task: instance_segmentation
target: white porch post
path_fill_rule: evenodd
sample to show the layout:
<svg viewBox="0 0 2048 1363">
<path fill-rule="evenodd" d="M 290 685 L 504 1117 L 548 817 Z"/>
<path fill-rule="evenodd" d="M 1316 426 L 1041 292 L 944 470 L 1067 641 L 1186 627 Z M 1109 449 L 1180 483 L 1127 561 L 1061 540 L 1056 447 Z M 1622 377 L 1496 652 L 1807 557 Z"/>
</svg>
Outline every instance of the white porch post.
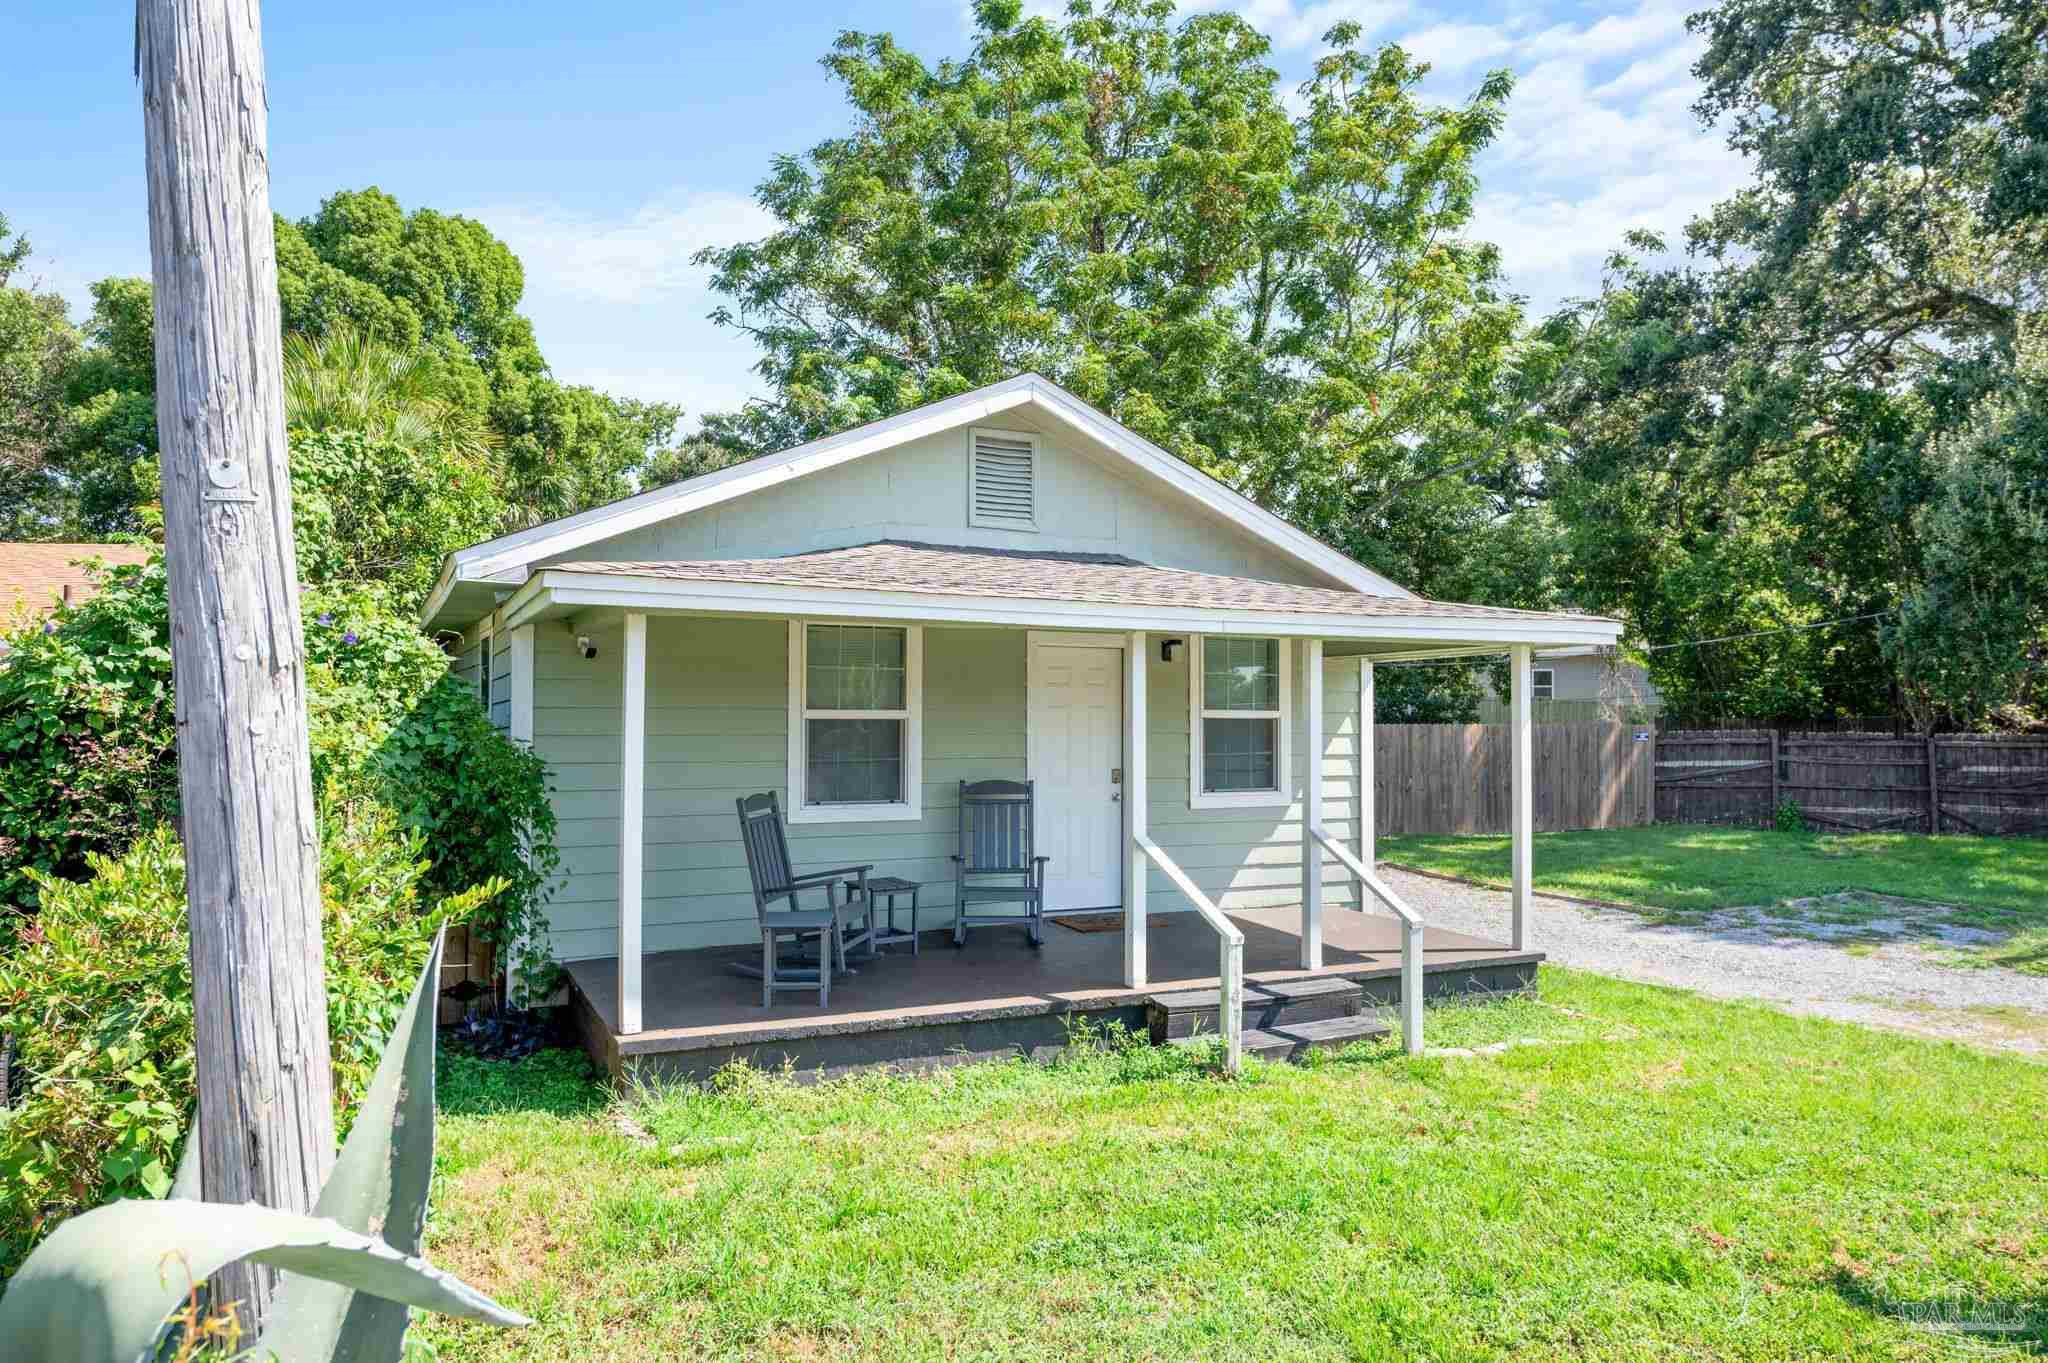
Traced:
<svg viewBox="0 0 2048 1363">
<path fill-rule="evenodd" d="M 1359 698 L 1357 724 L 1358 818 L 1357 845 L 1359 859 L 1366 868 L 1373 869 L 1376 865 L 1376 704 L 1374 663 L 1363 657 L 1360 661 Z M 1364 911 L 1367 900 L 1367 889 L 1361 879 L 1356 885 L 1358 909 Z"/>
<path fill-rule="evenodd" d="M 642 1032 L 642 962 L 645 745 L 646 614 L 634 612 L 626 614 L 623 655 L 621 803 L 618 947 L 619 1033 L 625 1035 Z"/>
<path fill-rule="evenodd" d="M 1147 717 L 1148 633 L 1134 630 L 1125 639 L 1124 715 L 1122 800 L 1124 835 L 1123 862 L 1124 888 L 1124 976 L 1126 988 L 1144 988 L 1148 977 L 1146 921 L 1149 864 L 1139 844 L 1147 832 L 1148 763 L 1146 743 Z"/>
<path fill-rule="evenodd" d="M 1526 950 L 1532 874 L 1533 793 L 1532 647 L 1518 644 L 1511 649 L 1511 899 L 1512 909 L 1511 946 L 1518 951 Z"/>
<path fill-rule="evenodd" d="M 510 694 L 508 738 L 530 749 L 534 741 L 534 696 L 535 626 L 525 625 L 510 631 Z M 502 967 L 507 987 L 505 996 L 517 1006 L 526 1007 L 542 1001 L 526 999 L 519 975 L 520 966 L 533 944 L 523 937 L 510 943 Z"/>
<path fill-rule="evenodd" d="M 1323 680 L 1323 641 L 1312 637 L 1303 644 L 1303 702 L 1306 730 L 1304 765 L 1303 814 L 1301 828 L 1302 894 L 1300 946 L 1300 962 L 1302 969 L 1319 969 L 1322 965 L 1322 933 L 1323 849 L 1315 835 L 1323 820 L 1323 757 L 1324 753 Z"/>
</svg>

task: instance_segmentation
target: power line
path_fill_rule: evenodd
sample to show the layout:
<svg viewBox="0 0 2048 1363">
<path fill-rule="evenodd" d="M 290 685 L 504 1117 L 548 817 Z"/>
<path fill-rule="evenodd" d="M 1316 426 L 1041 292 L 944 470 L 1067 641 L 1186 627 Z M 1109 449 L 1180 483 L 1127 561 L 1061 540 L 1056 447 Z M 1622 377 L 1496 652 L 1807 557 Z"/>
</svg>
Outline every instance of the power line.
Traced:
<svg viewBox="0 0 2048 1363">
<path fill-rule="evenodd" d="M 1853 616 L 1774 629 L 1754 631 L 1666 644 L 1643 646 L 1639 651 L 1648 653 L 1777 635 L 1875 619 L 1895 614 L 1895 608 Z"/>
</svg>

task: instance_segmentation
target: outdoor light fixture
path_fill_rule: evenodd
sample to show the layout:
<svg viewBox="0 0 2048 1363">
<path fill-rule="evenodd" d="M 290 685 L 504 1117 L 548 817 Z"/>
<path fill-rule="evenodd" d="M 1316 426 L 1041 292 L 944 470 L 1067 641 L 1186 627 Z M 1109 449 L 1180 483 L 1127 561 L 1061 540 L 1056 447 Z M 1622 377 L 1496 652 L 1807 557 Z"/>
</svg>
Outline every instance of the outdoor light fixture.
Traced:
<svg viewBox="0 0 2048 1363">
<path fill-rule="evenodd" d="M 577 636 L 577 647 L 582 657 L 586 660 L 591 660 L 597 658 L 598 650 L 596 643 L 588 636 Z"/>
<path fill-rule="evenodd" d="M 1171 638 L 1161 641 L 1161 657 L 1163 662 L 1170 663 L 1174 660 L 1174 649 L 1184 645 L 1185 640 L 1177 638 Z"/>
</svg>

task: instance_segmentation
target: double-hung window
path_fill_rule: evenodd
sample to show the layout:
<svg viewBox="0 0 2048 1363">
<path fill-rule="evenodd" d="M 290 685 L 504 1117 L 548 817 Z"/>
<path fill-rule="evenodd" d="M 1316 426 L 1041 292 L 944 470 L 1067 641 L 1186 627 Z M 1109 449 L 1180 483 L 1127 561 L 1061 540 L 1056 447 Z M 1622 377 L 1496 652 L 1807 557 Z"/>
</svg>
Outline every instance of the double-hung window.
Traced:
<svg viewBox="0 0 2048 1363">
<path fill-rule="evenodd" d="M 1286 639 L 1230 636 L 1196 636 L 1190 666 L 1191 805 L 1198 808 L 1288 803 L 1290 703 L 1290 648 Z"/>
<path fill-rule="evenodd" d="M 1555 670 L 1551 668 L 1531 668 L 1531 697 L 1535 700 L 1552 700 L 1555 694 Z"/>
<path fill-rule="evenodd" d="M 921 814 L 921 631 L 920 627 L 792 621 L 789 628 L 790 680 L 789 815 L 792 822 L 916 818 Z"/>
</svg>

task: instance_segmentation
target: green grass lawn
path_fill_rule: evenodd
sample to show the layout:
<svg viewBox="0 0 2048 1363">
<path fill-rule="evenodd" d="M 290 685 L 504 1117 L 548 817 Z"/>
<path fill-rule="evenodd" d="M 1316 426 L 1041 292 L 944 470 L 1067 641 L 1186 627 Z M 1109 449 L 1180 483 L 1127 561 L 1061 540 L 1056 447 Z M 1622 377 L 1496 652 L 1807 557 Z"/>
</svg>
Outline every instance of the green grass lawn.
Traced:
<svg viewBox="0 0 2048 1363">
<path fill-rule="evenodd" d="M 805 1088 L 757 1075 L 609 1104 L 564 1053 L 514 1066 L 447 1062 L 431 1258 L 538 1319 L 523 1333 L 434 1318 L 422 1330 L 443 1360 L 862 1359 L 1877 1359 L 1953 1357 L 1960 1344 L 1907 1322 L 1914 1304 L 1960 1297 L 2026 1314 L 2034 1348 L 2048 1344 L 2048 1168 L 2038 1121 L 2048 1106 L 2048 1065 L 1548 968 L 1538 997 L 1431 1010 L 1433 1045 L 1547 1037 L 1492 1057 L 1408 1059 L 1391 1045 L 1364 1046 L 1313 1068 L 1257 1067 L 1233 1083 L 1162 1050 L 1095 1048 L 1055 1065 L 984 1064 L 925 1079 L 875 1077 Z"/>
<path fill-rule="evenodd" d="M 1975 954 L 1974 959 L 2048 975 L 2048 839 L 2011 839 L 1883 833 L 1838 836 L 1680 825 L 1537 834 L 1532 856 L 1537 890 L 1619 902 L 1682 916 L 1722 908 L 1774 905 L 1786 900 L 1856 889 L 1960 907 L 1947 921 L 2012 934 L 2008 941 Z M 1379 839 L 1380 859 L 1491 884 L 1505 884 L 1509 876 L 1509 839 L 1504 836 L 1404 836 Z"/>
</svg>

